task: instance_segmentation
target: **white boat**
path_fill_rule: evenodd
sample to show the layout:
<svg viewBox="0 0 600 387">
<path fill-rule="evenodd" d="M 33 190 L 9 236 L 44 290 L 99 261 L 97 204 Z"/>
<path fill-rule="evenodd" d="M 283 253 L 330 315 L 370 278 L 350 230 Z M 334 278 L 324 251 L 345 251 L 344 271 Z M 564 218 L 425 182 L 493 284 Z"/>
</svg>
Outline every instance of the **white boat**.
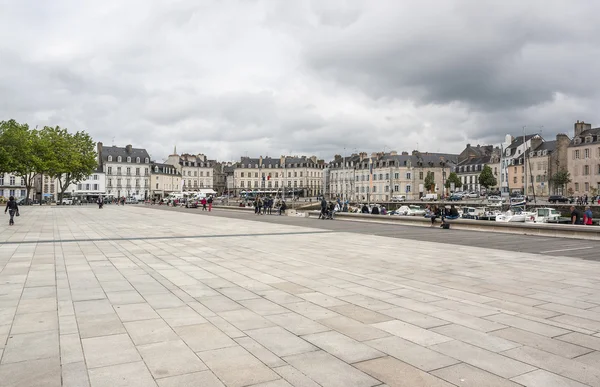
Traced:
<svg viewBox="0 0 600 387">
<path fill-rule="evenodd" d="M 485 212 L 485 209 L 483 208 L 467 207 L 463 207 L 462 209 L 462 213 L 461 217 L 467 219 L 478 219 L 481 214 L 482 216 Z"/>
<path fill-rule="evenodd" d="M 488 206 L 491 207 L 502 207 L 502 199 L 499 197 L 489 197 L 488 200 Z"/>
<path fill-rule="evenodd" d="M 549 221 L 559 220 L 561 216 L 560 212 L 553 208 L 537 208 L 526 220 L 526 222 L 535 223 L 546 223 Z"/>
<path fill-rule="evenodd" d="M 496 216 L 496 221 L 499 222 L 513 222 L 524 223 L 529 217 L 533 215 L 533 213 L 523 212 L 514 212 L 510 210 L 507 211 Z"/>
</svg>

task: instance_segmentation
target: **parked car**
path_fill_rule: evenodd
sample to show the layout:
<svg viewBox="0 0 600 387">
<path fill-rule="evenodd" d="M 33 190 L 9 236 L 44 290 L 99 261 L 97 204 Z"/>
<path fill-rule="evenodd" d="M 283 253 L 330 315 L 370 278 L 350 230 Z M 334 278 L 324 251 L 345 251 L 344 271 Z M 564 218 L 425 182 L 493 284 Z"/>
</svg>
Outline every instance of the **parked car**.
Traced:
<svg viewBox="0 0 600 387">
<path fill-rule="evenodd" d="M 438 194 L 432 193 L 434 194 L 427 194 L 421 197 L 420 200 L 423 201 L 434 201 L 438 200 Z"/>
<path fill-rule="evenodd" d="M 450 201 L 459 201 L 463 199 L 463 197 L 462 193 L 460 194 L 454 193 L 447 199 Z"/>
<path fill-rule="evenodd" d="M 394 212 L 399 215 L 418 216 L 422 216 L 425 214 L 425 210 L 422 208 L 418 206 L 414 205 L 404 205 L 399 208 L 399 209 Z"/>
<path fill-rule="evenodd" d="M 468 198 L 479 198 L 479 193 L 475 192 L 469 192 L 468 194 Z"/>
<path fill-rule="evenodd" d="M 64 205 L 71 205 L 73 204 L 73 200 L 69 198 L 63 198 L 61 204 Z"/>
<path fill-rule="evenodd" d="M 404 195 L 395 195 L 397 196 L 393 196 L 391 199 L 392 202 L 402 202 L 406 201 L 406 196 Z"/>
<path fill-rule="evenodd" d="M 548 202 L 551 203 L 568 203 L 569 201 L 569 199 L 568 198 L 561 195 L 551 195 L 550 197 L 549 195 Z"/>
<path fill-rule="evenodd" d="M 194 200 L 188 200 L 185 205 L 186 208 L 198 208 L 198 201 Z"/>
</svg>

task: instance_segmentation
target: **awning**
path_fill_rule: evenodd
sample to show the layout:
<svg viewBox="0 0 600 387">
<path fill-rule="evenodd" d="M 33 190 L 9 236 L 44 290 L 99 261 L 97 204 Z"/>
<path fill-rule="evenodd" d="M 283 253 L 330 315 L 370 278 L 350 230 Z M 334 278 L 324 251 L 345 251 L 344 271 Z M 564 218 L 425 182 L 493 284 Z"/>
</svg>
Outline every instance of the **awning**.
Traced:
<svg viewBox="0 0 600 387">
<path fill-rule="evenodd" d="M 216 194 L 216 192 L 214 190 L 210 189 L 198 189 L 197 191 L 201 193 L 208 194 Z"/>
</svg>

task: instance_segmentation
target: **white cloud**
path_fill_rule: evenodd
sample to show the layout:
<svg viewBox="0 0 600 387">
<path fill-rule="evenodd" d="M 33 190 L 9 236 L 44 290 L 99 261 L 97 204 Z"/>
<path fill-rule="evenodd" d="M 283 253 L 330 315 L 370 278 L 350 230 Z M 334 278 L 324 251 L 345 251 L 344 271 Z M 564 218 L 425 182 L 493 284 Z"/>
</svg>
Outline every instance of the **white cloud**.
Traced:
<svg viewBox="0 0 600 387">
<path fill-rule="evenodd" d="M 335 153 L 391 149 L 459 152 L 466 142 L 500 142 L 506 132 L 518 133 L 523 125 L 544 126 L 544 136 L 551 137 L 558 132 L 571 133 L 572 122 L 581 119 L 600 124 L 599 91 L 594 82 L 600 75 L 595 59 L 599 56 L 600 30 L 594 19 L 599 7 L 594 3 L 581 3 L 536 1 L 495 4 L 467 1 L 424 2 L 310 1 L 106 1 L 102 2 L 62 0 L 47 2 L 30 0 L 0 4 L 0 34 L 12 38 L 0 40 L 0 119 L 14 118 L 35 125 L 61 125 L 74 130 L 87 129 L 97 141 L 146 147 L 155 159 L 163 159 L 176 143 L 179 151 L 206 153 L 210 158 L 235 159 L 243 155 L 316 154 L 327 159 Z"/>
</svg>

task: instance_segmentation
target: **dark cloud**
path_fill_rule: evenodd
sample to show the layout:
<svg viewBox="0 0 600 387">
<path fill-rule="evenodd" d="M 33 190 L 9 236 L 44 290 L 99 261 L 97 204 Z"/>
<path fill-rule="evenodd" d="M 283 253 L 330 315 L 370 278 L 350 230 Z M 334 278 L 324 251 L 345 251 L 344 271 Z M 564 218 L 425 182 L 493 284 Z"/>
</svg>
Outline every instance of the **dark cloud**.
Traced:
<svg viewBox="0 0 600 387">
<path fill-rule="evenodd" d="M 600 54 L 600 25 L 594 20 L 600 8 L 595 2 L 539 1 L 496 3 L 468 1 L 385 1 L 347 0 L 279 2 L 266 0 L 246 1 L 180 0 L 175 2 L 110 0 L 95 3 L 58 0 L 48 4 L 30 0 L 3 5 L 0 14 L 0 35 L 13 38 L 0 40 L 0 119 L 14 118 L 35 125 L 60 125 L 75 130 L 86 129 L 98 140 L 147 147 L 154 159 L 167 157 L 175 144 L 180 151 L 206 153 L 210 158 L 237 159 L 243 155 L 315 154 L 325 158 L 354 151 L 399 150 L 460 151 L 466 143 L 500 143 L 506 133 L 521 134 L 523 125 L 540 130 L 547 139 L 562 131 L 571 134 L 576 119 L 600 123 L 599 92 L 595 81 L 600 75 L 600 67 L 594 65 Z"/>
</svg>

